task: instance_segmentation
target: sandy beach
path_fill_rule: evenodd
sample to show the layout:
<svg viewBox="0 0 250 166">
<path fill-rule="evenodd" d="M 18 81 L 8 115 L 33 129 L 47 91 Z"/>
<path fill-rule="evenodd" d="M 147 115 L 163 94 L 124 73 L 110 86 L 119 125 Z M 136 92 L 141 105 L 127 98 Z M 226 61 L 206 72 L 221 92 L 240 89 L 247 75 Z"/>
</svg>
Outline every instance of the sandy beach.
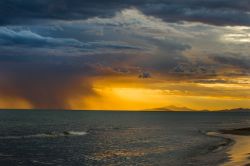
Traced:
<svg viewBox="0 0 250 166">
<path fill-rule="evenodd" d="M 218 132 L 213 132 L 207 133 L 210 135 L 227 138 L 227 139 L 231 139 L 234 143 L 229 147 L 226 150 L 227 155 L 228 153 L 229 160 L 221 165 L 222 166 L 250 166 L 250 128 L 242 128 L 242 129 L 222 130 L 221 130 Z"/>
</svg>

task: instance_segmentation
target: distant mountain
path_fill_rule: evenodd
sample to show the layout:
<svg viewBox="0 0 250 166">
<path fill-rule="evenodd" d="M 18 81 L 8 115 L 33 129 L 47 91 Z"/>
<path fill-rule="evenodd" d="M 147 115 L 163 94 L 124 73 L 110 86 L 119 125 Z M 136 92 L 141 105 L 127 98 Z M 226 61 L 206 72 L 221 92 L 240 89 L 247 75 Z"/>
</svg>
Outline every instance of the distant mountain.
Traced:
<svg viewBox="0 0 250 166">
<path fill-rule="evenodd" d="M 250 112 L 250 108 L 235 108 L 231 109 L 219 110 L 218 111 L 234 112 Z"/>
<path fill-rule="evenodd" d="M 183 111 L 187 112 L 200 111 L 206 112 L 207 111 L 212 111 L 210 110 L 195 110 L 185 107 L 179 107 L 172 105 L 164 107 L 149 109 L 146 110 L 149 111 L 171 111 L 169 112 L 174 111 L 172 112 L 177 111 Z M 250 112 L 250 108 L 233 108 L 233 109 L 217 110 L 214 112 Z"/>
<path fill-rule="evenodd" d="M 197 111 L 186 107 L 179 107 L 172 105 L 169 106 L 163 107 L 150 109 L 146 109 L 148 110 L 151 111 L 149 110 L 156 111 Z"/>
</svg>

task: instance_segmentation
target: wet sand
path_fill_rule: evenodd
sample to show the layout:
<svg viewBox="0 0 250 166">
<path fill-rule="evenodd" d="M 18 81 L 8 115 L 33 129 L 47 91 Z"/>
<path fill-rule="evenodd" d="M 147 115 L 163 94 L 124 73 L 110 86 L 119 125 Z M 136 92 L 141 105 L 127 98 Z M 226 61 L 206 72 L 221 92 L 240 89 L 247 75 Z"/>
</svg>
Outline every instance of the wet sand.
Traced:
<svg viewBox="0 0 250 166">
<path fill-rule="evenodd" d="M 229 158 L 229 160 L 221 165 L 222 166 L 250 166 L 250 128 L 240 128 L 242 129 L 223 130 L 221 130 L 217 133 L 209 133 L 209 135 L 217 136 L 222 137 L 229 139 L 230 139 L 235 142 L 230 147 L 226 149 L 226 153 L 228 154 Z"/>
</svg>

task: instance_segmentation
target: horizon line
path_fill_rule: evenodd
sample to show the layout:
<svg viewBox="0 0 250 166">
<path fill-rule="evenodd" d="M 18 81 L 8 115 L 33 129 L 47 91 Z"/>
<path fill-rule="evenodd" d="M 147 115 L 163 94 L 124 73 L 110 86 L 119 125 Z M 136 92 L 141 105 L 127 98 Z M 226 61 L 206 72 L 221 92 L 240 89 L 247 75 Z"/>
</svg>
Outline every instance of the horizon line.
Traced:
<svg viewBox="0 0 250 166">
<path fill-rule="evenodd" d="M 38 108 L 27 109 L 17 108 L 0 108 L 0 111 L 5 111 L 18 110 L 23 111 L 27 110 L 28 111 L 32 110 L 37 111 L 85 111 L 108 112 L 223 112 L 238 111 L 236 110 L 242 111 L 246 111 L 250 110 L 250 108 L 233 108 L 229 109 L 211 110 L 205 110 L 207 109 L 201 110 L 183 110 L 179 111 L 173 110 L 167 110 L 147 109 L 137 110 L 127 109 L 129 110 L 123 109 L 116 109 L 118 110 L 112 109 L 108 110 L 108 109 L 73 109 L 62 109 Z"/>
</svg>

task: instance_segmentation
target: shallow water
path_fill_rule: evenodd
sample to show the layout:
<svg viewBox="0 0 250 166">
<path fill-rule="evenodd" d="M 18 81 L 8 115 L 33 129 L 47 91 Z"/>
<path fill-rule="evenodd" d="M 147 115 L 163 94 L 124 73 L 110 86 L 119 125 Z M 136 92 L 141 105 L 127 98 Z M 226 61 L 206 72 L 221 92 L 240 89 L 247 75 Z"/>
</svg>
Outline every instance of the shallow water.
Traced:
<svg viewBox="0 0 250 166">
<path fill-rule="evenodd" d="M 246 136 L 232 135 L 224 135 L 224 137 L 227 137 L 232 139 L 235 140 L 235 144 L 233 146 L 229 147 L 229 149 L 227 152 L 227 153 L 229 156 L 230 160 L 222 165 L 223 166 L 243 166 L 250 165 L 250 136 Z"/>
<path fill-rule="evenodd" d="M 219 129 L 235 128 L 246 127 L 250 127 L 250 113 L 236 112 L 226 113 L 198 112 L 189 113 L 181 112 L 177 113 L 171 112 L 101 112 L 79 111 L 46 111 L 42 110 L 30 111 L 10 110 L 12 111 L 0 111 L 0 165 L 6 166 L 10 165 L 29 166 L 57 165 L 68 166 L 72 165 L 76 166 L 89 165 L 160 165 L 177 166 L 186 165 L 217 165 L 227 159 L 227 153 L 223 151 L 223 147 L 218 150 L 217 146 L 224 145 L 226 141 L 221 138 L 208 136 L 204 134 L 208 131 L 215 131 Z"/>
</svg>

